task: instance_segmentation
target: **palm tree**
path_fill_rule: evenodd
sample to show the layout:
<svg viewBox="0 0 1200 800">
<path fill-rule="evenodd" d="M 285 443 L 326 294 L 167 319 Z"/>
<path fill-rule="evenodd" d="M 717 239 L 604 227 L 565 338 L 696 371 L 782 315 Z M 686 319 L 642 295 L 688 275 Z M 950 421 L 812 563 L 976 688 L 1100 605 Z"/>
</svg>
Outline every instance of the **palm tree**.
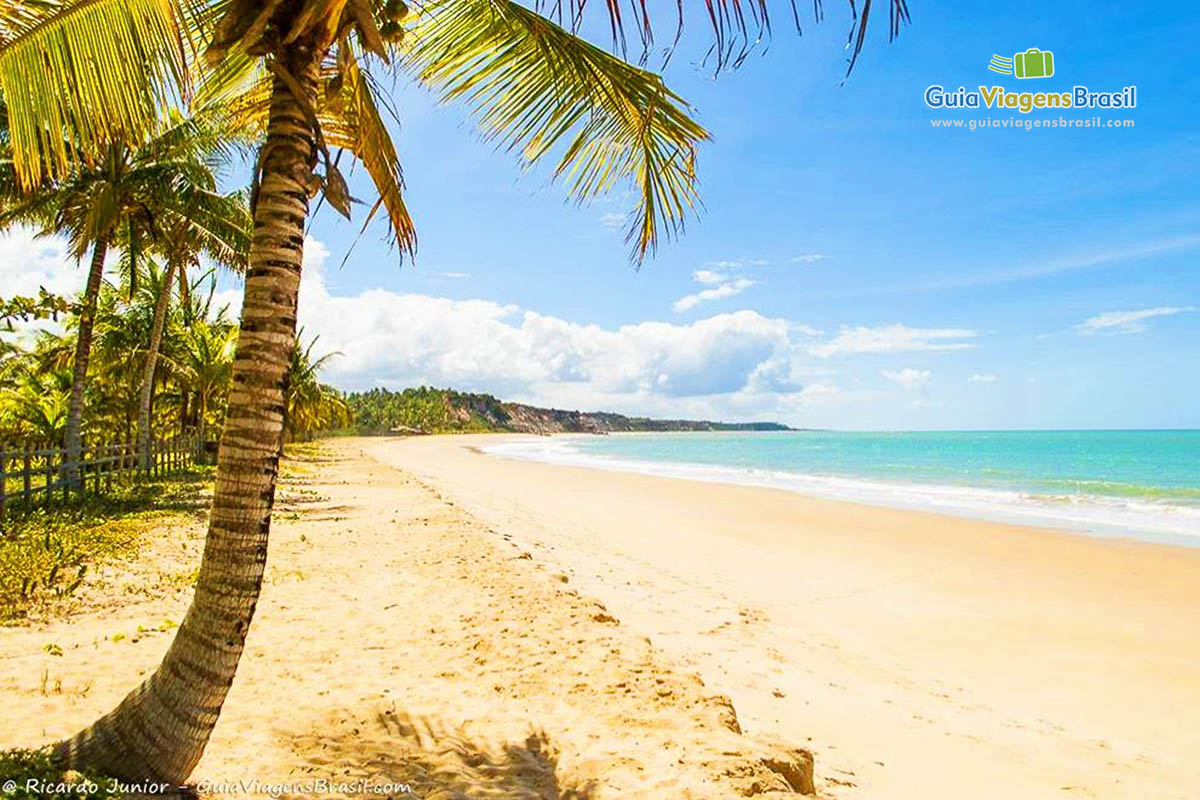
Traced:
<svg viewBox="0 0 1200 800">
<path fill-rule="evenodd" d="M 381 116 L 374 69 L 389 63 L 442 97 L 468 105 L 484 133 L 532 164 L 554 153 L 556 171 L 576 198 L 587 199 L 631 180 L 637 199 L 628 235 L 637 260 L 655 248 L 660 232 L 675 233 L 697 201 L 693 156 L 707 133 L 690 116 L 688 106 L 657 77 L 574 35 L 587 0 L 553 4 L 569 22 L 567 28 L 513 0 L 428 0 L 409 18 L 404 0 L 81 0 L 64 6 L 32 4 L 0 30 L 0 90 L 8 104 L 15 171 L 27 191 L 104 148 L 113 137 L 140 138 L 152 127 L 160 106 L 188 90 L 202 50 L 210 69 L 200 82 L 202 96 L 240 103 L 245 124 L 258 124 L 264 133 L 252 186 L 253 233 L 228 408 L 219 454 L 210 525 L 193 602 L 161 666 L 114 710 L 58 748 L 68 762 L 117 776 L 182 781 L 200 758 L 233 679 L 260 591 L 283 431 L 286 378 L 295 335 L 304 235 L 310 200 L 317 192 L 347 217 L 352 203 L 330 146 L 346 149 L 362 162 L 380 194 L 366 220 L 383 208 L 401 253 L 415 250 L 415 232 L 404 198 L 399 161 Z M 715 32 L 717 66 L 738 61 L 753 36 L 748 27 L 767 25 L 767 0 L 703 0 Z M 652 41 L 648 9 L 642 4 L 631 20 L 648 50 Z M 616 38 L 625 29 L 619 2 L 603 3 Z M 855 54 L 861 45 L 870 0 L 863 0 Z"/>
<path fill-rule="evenodd" d="M 69 353 L 69 343 L 62 337 L 43 330 L 35 338 L 30 349 L 5 341 L 0 346 L 3 356 L 0 362 L 0 439 L 10 437 L 14 439 L 39 442 L 51 447 L 61 446 L 65 431 L 71 379 L 70 365 L 63 355 Z"/>
<path fill-rule="evenodd" d="M 171 270 L 180 258 L 194 258 L 195 252 L 204 252 L 233 267 L 244 263 L 249 223 L 239 195 L 227 196 L 216 193 L 211 161 L 221 146 L 222 124 L 214 115 L 186 118 L 173 113 L 148 141 L 134 148 L 112 140 L 94 165 L 84 165 L 60 181 L 43 181 L 36 191 L 9 203 L 0 215 L 0 226 L 22 223 L 38 224 L 42 235 L 66 234 L 78 260 L 90 249 L 91 262 L 78 318 L 73 365 L 74 373 L 66 431 L 66 481 L 78 485 L 83 426 L 84 396 L 99 294 L 107 251 L 113 244 L 123 243 L 128 254 L 137 254 L 143 241 L 152 239 L 167 255 Z M 136 285 L 136 258 L 130 258 L 130 289 Z M 148 356 L 148 371 L 152 378 L 154 355 Z M 5 186 L 5 194 L 11 195 L 14 189 Z"/>
<path fill-rule="evenodd" d="M 190 398 L 192 412 L 196 419 L 197 434 L 202 442 L 206 441 L 206 428 L 211 417 L 219 418 L 220 407 L 229 388 L 233 369 L 235 347 L 237 343 L 237 328 L 220 313 L 212 320 L 199 316 L 184 331 L 180 361 L 178 366 L 181 397 Z"/>
<path fill-rule="evenodd" d="M 332 387 L 320 381 L 320 370 L 331 359 L 340 354 L 334 351 L 314 359 L 312 352 L 319 338 L 315 336 L 305 347 L 301 344 L 304 330 L 300 330 L 292 350 L 287 377 L 287 388 L 284 396 L 285 406 L 284 427 L 285 437 L 289 442 L 317 431 L 333 429 L 348 424 L 350 419 L 350 410 L 341 393 Z"/>
<path fill-rule="evenodd" d="M 178 193 L 181 206 L 186 204 L 187 214 L 164 214 L 161 218 L 161 235 L 155 243 L 155 249 L 162 253 L 166 266 L 154 307 L 154 314 L 141 382 L 138 422 L 138 450 L 142 469 L 150 467 L 151 417 L 155 372 L 172 289 L 177 279 L 180 287 L 187 286 L 186 272 L 189 266 L 197 266 L 202 255 L 219 266 L 239 271 L 244 270 L 248 256 L 250 222 L 245 193 L 217 194 L 214 180 L 210 186 L 176 186 L 171 189 Z"/>
</svg>

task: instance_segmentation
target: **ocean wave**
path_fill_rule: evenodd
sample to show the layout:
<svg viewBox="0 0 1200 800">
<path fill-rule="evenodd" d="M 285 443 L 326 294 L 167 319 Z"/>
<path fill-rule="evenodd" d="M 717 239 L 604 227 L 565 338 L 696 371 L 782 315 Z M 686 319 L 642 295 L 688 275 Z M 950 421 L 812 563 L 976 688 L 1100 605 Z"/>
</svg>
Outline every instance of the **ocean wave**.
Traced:
<svg viewBox="0 0 1200 800">
<path fill-rule="evenodd" d="M 1059 481 L 1064 492 L 1045 492 L 978 486 L 887 480 L 871 477 L 804 473 L 743 466 L 727 466 L 678 461 L 648 461 L 582 452 L 575 437 L 555 437 L 507 442 L 482 448 L 485 452 L 504 457 L 665 477 L 781 489 L 818 497 L 899 508 L 930 511 L 987 520 L 1076 531 L 1103 536 L 1113 536 L 1200 546 L 1200 492 L 1192 489 L 1168 489 L 1105 481 Z"/>
</svg>

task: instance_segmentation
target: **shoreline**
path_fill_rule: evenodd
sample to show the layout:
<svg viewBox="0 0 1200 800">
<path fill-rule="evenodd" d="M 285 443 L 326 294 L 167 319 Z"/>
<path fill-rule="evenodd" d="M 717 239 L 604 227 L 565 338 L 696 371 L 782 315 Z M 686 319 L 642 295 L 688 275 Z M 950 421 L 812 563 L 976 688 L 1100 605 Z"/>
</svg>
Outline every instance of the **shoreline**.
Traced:
<svg viewBox="0 0 1200 800">
<path fill-rule="evenodd" d="M 562 433 L 545 436 L 500 433 L 473 435 L 496 437 L 494 442 L 475 447 L 483 454 L 514 460 L 692 481 L 778 490 L 814 499 L 866 505 L 871 507 L 935 514 L 969 520 L 1031 528 L 1107 540 L 1123 540 L 1190 548 L 1200 547 L 1200 508 L 1148 504 L 1141 510 L 1130 510 L 1130 503 L 1103 496 L 1085 494 L 1049 496 L 1030 491 L 974 485 L 900 481 L 871 476 L 808 473 L 761 467 L 748 467 L 689 461 L 644 460 L 561 449 L 556 453 L 548 442 L 560 442 L 560 448 L 569 448 L 573 441 L 586 441 L 589 434 Z M 672 433 L 618 432 L 612 436 L 668 436 Z M 1163 517 L 1151 520 L 1139 515 L 1150 508 Z M 1177 518 L 1183 514 L 1194 516 L 1194 520 Z"/>
<path fill-rule="evenodd" d="M 1200 782 L 1192 757 L 1200 738 L 1188 721 L 1200 717 L 1200 688 L 1192 666 L 1200 656 L 1194 633 L 1200 622 L 1200 552 L 1193 548 L 1043 529 L 808 497 L 795 492 L 499 458 L 467 449 L 501 440 L 485 435 L 358 441 L 371 457 L 415 472 L 464 509 L 549 563 L 687 669 L 697 670 L 707 685 L 733 698 L 744 726 L 811 747 L 817 755 L 819 788 L 840 798 L 937 798 L 1185 797 Z M 994 780 L 998 763 L 1005 766 L 1004 780 Z"/>
</svg>

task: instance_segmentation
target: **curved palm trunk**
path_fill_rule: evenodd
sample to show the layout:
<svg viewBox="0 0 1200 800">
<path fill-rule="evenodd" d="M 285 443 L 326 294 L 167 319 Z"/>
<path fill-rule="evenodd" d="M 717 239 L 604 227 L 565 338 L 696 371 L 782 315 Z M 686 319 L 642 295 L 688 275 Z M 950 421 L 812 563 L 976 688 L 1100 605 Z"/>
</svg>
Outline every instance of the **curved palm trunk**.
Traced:
<svg viewBox="0 0 1200 800">
<path fill-rule="evenodd" d="M 81 485 L 80 466 L 82 447 L 82 419 L 84 407 L 84 394 L 97 301 L 100 288 L 107 249 L 107 240 L 101 239 L 95 243 L 84 295 L 84 302 L 80 315 L 74 356 L 73 377 L 65 436 L 66 453 L 65 480 L 71 486 Z"/>
<path fill-rule="evenodd" d="M 158 670 L 108 714 L 58 747 L 56 753 L 69 764 L 121 778 L 183 782 L 200 759 L 232 683 L 261 588 L 281 444 L 284 383 L 295 332 L 305 221 L 309 209 L 305 178 L 311 175 L 315 135 L 299 103 L 276 77 L 263 156 L 263 175 L 254 215 L 254 230 L 227 416 L 221 441 L 211 518 L 192 604 Z M 298 42 L 279 58 L 311 102 L 315 99 L 321 53 Z"/>
<path fill-rule="evenodd" d="M 138 449 L 141 468 L 147 471 L 151 465 L 151 410 L 153 395 L 153 385 L 158 353 L 160 348 L 176 267 L 175 259 L 168 257 L 166 270 L 155 306 L 151 335 L 141 384 L 138 425 Z"/>
</svg>

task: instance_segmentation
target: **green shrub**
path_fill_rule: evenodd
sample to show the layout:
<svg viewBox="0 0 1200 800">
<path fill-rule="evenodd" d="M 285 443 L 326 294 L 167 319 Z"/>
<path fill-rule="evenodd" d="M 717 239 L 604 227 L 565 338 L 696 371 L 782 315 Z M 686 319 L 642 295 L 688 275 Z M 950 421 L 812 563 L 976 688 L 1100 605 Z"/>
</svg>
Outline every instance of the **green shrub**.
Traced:
<svg viewBox="0 0 1200 800">
<path fill-rule="evenodd" d="M 137 534 L 130 524 L 122 522 L 91 524 L 53 519 L 43 515 L 36 516 L 10 528 L 0 540 L 0 621 L 18 615 L 21 608 L 38 599 L 62 598 L 74 593 L 82 583 L 90 563 L 132 552 Z"/>
</svg>

